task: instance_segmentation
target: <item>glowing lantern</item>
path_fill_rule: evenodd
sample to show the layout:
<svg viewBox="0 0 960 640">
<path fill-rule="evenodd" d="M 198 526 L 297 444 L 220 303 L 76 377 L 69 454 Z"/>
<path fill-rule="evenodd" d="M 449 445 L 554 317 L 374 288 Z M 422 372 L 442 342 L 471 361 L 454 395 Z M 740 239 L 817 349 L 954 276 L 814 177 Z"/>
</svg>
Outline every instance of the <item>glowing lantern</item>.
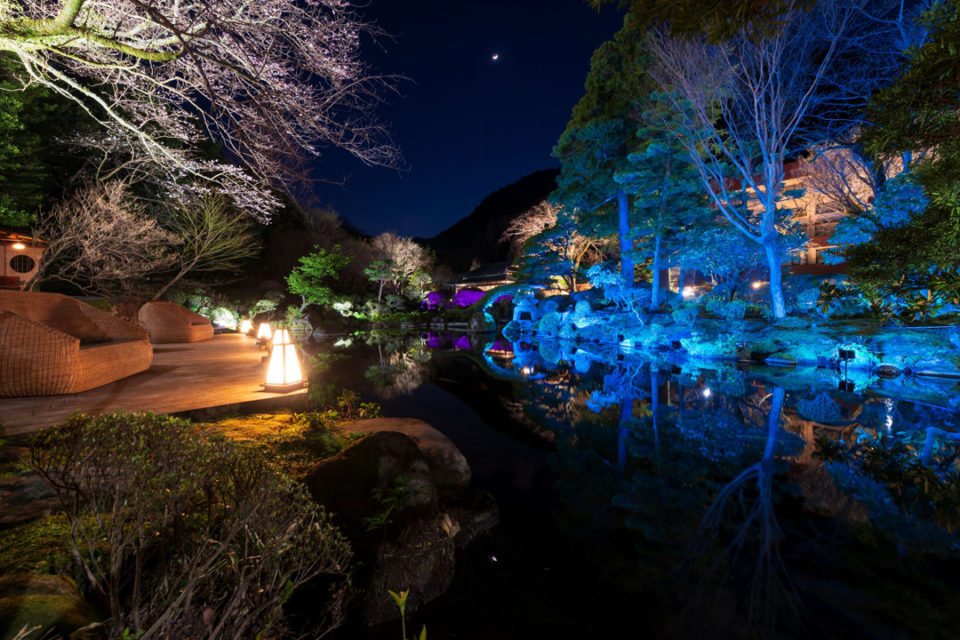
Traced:
<svg viewBox="0 0 960 640">
<path fill-rule="evenodd" d="M 17 251 L 21 251 L 25 249 L 26 247 L 23 243 L 19 242 L 17 242 L 12 245 L 11 244 L 12 248 L 13 249 Z"/>
<path fill-rule="evenodd" d="M 266 391 L 279 393 L 288 392 L 303 386 L 303 378 L 296 348 L 291 339 L 287 329 L 277 329 L 274 333 L 265 386 Z"/>
<path fill-rule="evenodd" d="M 754 281 L 752 284 L 752 289 L 757 290 L 763 287 L 764 283 L 760 281 Z"/>
<path fill-rule="evenodd" d="M 244 319 L 241 323 L 239 330 L 241 334 L 249 334 L 252 329 L 252 322 L 248 319 Z"/>
<path fill-rule="evenodd" d="M 271 334 L 271 328 L 269 323 L 261 323 L 258 330 L 257 337 L 258 340 L 269 341 Z"/>
</svg>

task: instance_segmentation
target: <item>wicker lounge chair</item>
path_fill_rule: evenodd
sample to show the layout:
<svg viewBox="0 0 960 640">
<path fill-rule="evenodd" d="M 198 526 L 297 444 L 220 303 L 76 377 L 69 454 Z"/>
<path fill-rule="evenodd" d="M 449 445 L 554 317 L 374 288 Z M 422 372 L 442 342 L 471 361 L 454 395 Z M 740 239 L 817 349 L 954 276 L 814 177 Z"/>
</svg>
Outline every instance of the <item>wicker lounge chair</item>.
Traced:
<svg viewBox="0 0 960 640">
<path fill-rule="evenodd" d="M 211 321 L 176 304 L 170 302 L 154 301 L 143 304 L 138 313 L 138 318 L 141 325 L 149 331 L 150 341 L 155 344 L 166 343 L 185 343 L 203 341 L 213 337 L 214 331 Z"/>
<path fill-rule="evenodd" d="M 146 370 L 152 362 L 153 352 L 144 330 L 118 317 L 81 302 L 59 294 L 0 291 L 0 397 L 38 396 L 76 393 L 88 390 Z"/>
</svg>

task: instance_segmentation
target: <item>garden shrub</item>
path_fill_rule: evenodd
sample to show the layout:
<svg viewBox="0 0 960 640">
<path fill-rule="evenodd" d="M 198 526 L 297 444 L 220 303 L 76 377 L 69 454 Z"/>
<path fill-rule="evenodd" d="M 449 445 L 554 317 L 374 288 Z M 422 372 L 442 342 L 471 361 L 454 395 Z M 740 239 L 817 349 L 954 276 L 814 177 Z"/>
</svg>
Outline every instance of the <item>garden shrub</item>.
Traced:
<svg viewBox="0 0 960 640">
<path fill-rule="evenodd" d="M 686 327 L 692 328 L 693 327 L 698 316 L 699 308 L 697 304 L 685 304 L 678 307 L 671 312 L 671 317 L 676 323 Z"/>
<path fill-rule="evenodd" d="M 556 312 L 548 312 L 542 316 L 538 324 L 538 334 L 544 336 L 555 337 L 559 336 L 560 328 L 563 321 L 563 315 Z"/>
<path fill-rule="evenodd" d="M 737 356 L 738 350 L 738 344 L 734 335 L 726 334 L 708 337 L 694 332 L 690 338 L 680 338 L 680 345 L 690 356 L 711 359 L 733 358 Z"/>
<path fill-rule="evenodd" d="M 252 319 L 256 318 L 258 315 L 271 312 L 277 309 L 278 305 L 278 301 L 270 298 L 263 298 L 256 301 L 252 306 L 248 312 L 248 316 Z"/>
<path fill-rule="evenodd" d="M 723 301 L 715 305 L 716 313 L 726 320 L 742 320 L 746 315 L 749 306 L 747 302 L 741 299 Z"/>
<path fill-rule="evenodd" d="M 234 309 L 222 306 L 210 309 L 209 318 L 214 325 L 227 328 L 236 329 L 239 325 L 239 314 Z"/>
<path fill-rule="evenodd" d="M 319 576 L 343 577 L 351 554 L 348 545 L 322 508 L 313 504 L 304 488 L 277 470 L 257 449 L 226 439 L 189 422 L 165 416 L 118 413 L 96 417 L 73 415 L 62 427 L 41 432 L 35 439 L 30 463 L 56 492 L 71 527 L 70 551 L 91 593 L 101 594 L 111 617 L 105 629 L 109 637 L 166 638 L 176 637 L 249 638 L 275 633 L 280 608 L 295 588 Z M 331 596 L 332 612 L 340 596 Z"/>
<path fill-rule="evenodd" d="M 408 303 L 407 299 L 402 296 L 390 294 L 384 297 L 384 306 L 387 313 L 397 313 L 406 310 Z"/>
</svg>

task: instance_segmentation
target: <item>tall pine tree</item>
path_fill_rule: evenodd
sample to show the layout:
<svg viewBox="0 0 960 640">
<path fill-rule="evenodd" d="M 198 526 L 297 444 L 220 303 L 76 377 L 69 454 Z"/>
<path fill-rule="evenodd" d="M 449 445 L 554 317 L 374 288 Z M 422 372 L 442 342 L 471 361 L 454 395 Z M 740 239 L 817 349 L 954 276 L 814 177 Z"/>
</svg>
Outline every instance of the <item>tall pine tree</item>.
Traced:
<svg viewBox="0 0 960 640">
<path fill-rule="evenodd" d="M 569 122 L 553 151 L 553 155 L 563 163 L 557 189 L 551 198 L 571 209 L 595 212 L 586 234 L 600 236 L 618 234 L 621 252 L 621 278 L 626 286 L 632 286 L 635 276 L 630 227 L 630 186 L 616 181 L 617 172 L 629 170 L 629 155 L 641 148 L 633 134 L 639 122 L 634 102 L 638 96 L 649 93 L 649 82 L 645 73 L 646 59 L 636 21 L 628 14 L 620 31 L 595 51 L 585 85 L 586 93 L 574 108 Z"/>
</svg>

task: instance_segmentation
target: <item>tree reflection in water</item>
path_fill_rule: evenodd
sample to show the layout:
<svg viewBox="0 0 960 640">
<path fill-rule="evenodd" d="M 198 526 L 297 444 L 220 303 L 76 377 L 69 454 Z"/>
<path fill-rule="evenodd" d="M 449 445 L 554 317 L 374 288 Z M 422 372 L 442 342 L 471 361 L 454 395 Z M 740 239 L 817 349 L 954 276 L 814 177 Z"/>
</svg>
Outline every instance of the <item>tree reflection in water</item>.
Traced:
<svg viewBox="0 0 960 640">
<path fill-rule="evenodd" d="M 951 386 L 858 390 L 839 389 L 832 370 L 743 369 L 731 364 L 672 360 L 671 354 L 627 354 L 566 342 L 516 343 L 490 342 L 466 351 L 462 342 L 437 338 L 402 344 L 373 343 L 379 351 L 366 376 L 383 392 L 400 395 L 430 379 L 458 378 L 449 389 L 465 393 L 483 406 L 500 405 L 518 427 L 554 443 L 549 465 L 556 476 L 549 522 L 543 522 L 546 534 L 585 548 L 599 576 L 631 576 L 615 584 L 645 602 L 651 628 L 672 630 L 674 635 L 804 637 L 806 627 L 819 634 L 831 622 L 819 620 L 823 607 L 849 608 L 850 602 L 825 603 L 814 582 L 844 581 L 844 569 L 822 559 L 842 559 L 844 545 L 855 545 L 869 523 L 877 561 L 916 548 L 925 571 L 939 569 L 921 557 L 935 547 L 953 562 L 960 556 L 960 490 L 957 485 L 960 452 L 957 390 Z M 912 635 L 921 626 L 904 615 L 895 622 Z M 817 602 L 817 616 L 803 613 L 811 601 Z M 852 521 L 859 528 L 838 533 Z M 855 518 L 843 512 L 853 503 Z"/>
</svg>

